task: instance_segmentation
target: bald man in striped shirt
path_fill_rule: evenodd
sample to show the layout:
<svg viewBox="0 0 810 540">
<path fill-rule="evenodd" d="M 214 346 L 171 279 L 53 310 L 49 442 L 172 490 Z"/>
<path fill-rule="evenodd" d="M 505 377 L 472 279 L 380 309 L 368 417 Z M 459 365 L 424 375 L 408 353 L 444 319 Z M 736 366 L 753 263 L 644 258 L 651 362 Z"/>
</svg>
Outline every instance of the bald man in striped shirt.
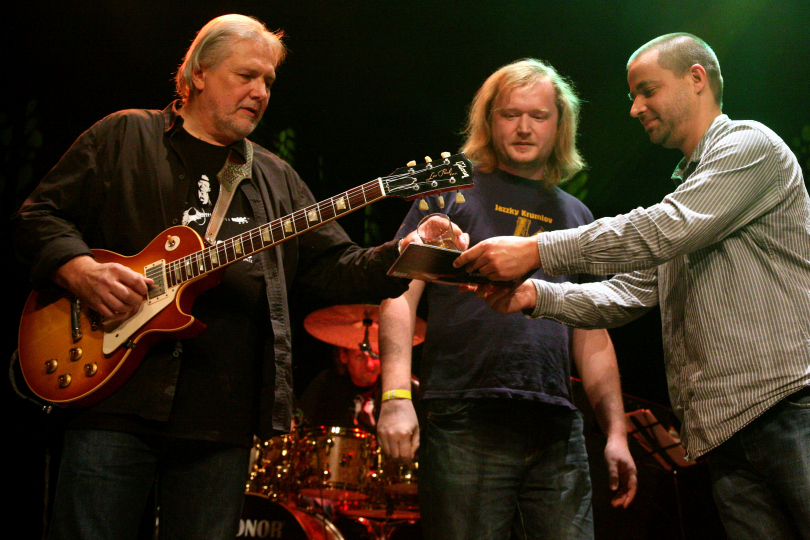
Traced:
<svg viewBox="0 0 810 540">
<path fill-rule="evenodd" d="M 660 304 L 669 392 L 674 411 L 682 421 L 682 441 L 692 459 L 708 456 L 715 498 L 730 539 L 780 538 L 810 539 L 810 202 L 799 164 L 785 143 L 768 128 L 754 121 L 733 121 L 721 112 L 723 81 L 715 53 L 696 36 L 681 33 L 664 35 L 644 45 L 632 55 L 627 65 L 632 117 L 638 118 L 653 143 L 680 150 L 684 155 L 673 176 L 679 186 L 659 204 L 574 229 L 541 234 L 534 238 L 500 237 L 483 241 L 462 254 L 455 264 L 480 271 L 496 281 L 514 279 L 539 266 L 548 274 L 617 274 L 608 281 L 581 285 L 528 281 L 514 290 L 489 286 L 476 290 L 496 311 L 508 313 L 524 310 L 528 316 L 547 318 L 580 328 L 605 328 L 621 326 Z"/>
</svg>

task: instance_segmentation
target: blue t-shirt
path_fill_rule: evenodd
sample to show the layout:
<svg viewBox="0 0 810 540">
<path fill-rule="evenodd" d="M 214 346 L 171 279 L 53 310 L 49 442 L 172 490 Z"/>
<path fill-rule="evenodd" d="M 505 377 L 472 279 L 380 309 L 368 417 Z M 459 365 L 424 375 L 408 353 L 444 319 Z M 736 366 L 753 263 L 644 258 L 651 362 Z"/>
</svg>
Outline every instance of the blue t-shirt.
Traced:
<svg viewBox="0 0 810 540">
<path fill-rule="evenodd" d="M 572 330 L 554 321 L 526 319 L 522 314 L 498 315 L 473 294 L 459 291 L 458 286 L 428 283 L 424 293 L 428 307 L 428 322 L 421 363 L 420 380 L 424 399 L 451 398 L 511 398 L 535 400 L 573 408 L 570 383 L 570 349 Z M 445 212 L 470 238 L 470 246 L 493 236 L 531 236 L 542 232 L 576 227 L 593 221 L 592 213 L 579 200 L 557 188 L 546 189 L 541 182 L 512 175 L 498 169 L 488 174 L 475 170 L 475 187 L 463 191 L 466 202 L 457 204 L 453 193 L 445 193 L 445 208 L 441 210 L 436 196 L 427 197 L 429 211 L 421 211 L 415 202 L 396 235 L 402 238 L 416 228 L 421 218 L 430 213 Z M 557 282 L 581 282 L 594 280 L 592 276 L 566 275 L 547 278 L 541 269 L 531 277 Z"/>
</svg>

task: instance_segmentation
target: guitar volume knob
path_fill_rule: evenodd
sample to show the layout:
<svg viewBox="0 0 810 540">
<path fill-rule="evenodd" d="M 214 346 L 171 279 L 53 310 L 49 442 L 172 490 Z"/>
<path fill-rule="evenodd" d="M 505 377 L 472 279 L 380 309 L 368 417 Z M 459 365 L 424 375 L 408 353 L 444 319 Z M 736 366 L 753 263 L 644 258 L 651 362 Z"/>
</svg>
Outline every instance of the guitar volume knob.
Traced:
<svg viewBox="0 0 810 540">
<path fill-rule="evenodd" d="M 78 361 L 82 356 L 83 352 L 81 347 L 74 347 L 76 348 L 71 348 L 69 352 L 69 357 L 71 361 Z"/>
<path fill-rule="evenodd" d="M 47 374 L 51 374 L 55 372 L 58 366 L 58 362 L 55 358 L 49 360 L 45 362 L 45 370 Z"/>
<path fill-rule="evenodd" d="M 58 376 L 57 380 L 58 382 L 59 388 L 63 389 L 68 387 L 71 384 L 72 378 L 70 374 L 65 374 Z"/>
<path fill-rule="evenodd" d="M 91 377 L 95 375 L 97 371 L 97 363 L 93 362 L 94 363 L 85 364 L 84 366 L 84 370 L 85 374 L 87 377 Z"/>
</svg>

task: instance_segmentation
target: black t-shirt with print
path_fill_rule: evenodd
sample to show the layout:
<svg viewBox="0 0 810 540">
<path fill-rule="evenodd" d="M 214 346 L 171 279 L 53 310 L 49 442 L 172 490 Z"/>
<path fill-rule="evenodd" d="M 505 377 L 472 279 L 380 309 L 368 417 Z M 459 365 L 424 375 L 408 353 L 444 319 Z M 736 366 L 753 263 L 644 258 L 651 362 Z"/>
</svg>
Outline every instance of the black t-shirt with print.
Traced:
<svg viewBox="0 0 810 540">
<path fill-rule="evenodd" d="M 258 394 L 261 383 L 261 367 L 264 355 L 263 343 L 269 327 L 264 280 L 258 261 L 250 256 L 226 267 L 220 284 L 202 293 L 193 304 L 192 315 L 208 326 L 198 337 L 181 341 L 182 359 L 175 397 L 166 433 L 177 436 L 237 443 L 249 442 L 256 427 Z M 191 184 L 182 223 L 195 230 L 201 237 L 205 234 L 219 190 L 217 175 L 227 158 L 230 149 L 209 144 L 193 137 L 181 129 L 175 136 L 176 146 L 191 176 Z M 237 189 L 216 239 L 221 241 L 256 227 L 250 205 L 242 191 Z"/>
</svg>

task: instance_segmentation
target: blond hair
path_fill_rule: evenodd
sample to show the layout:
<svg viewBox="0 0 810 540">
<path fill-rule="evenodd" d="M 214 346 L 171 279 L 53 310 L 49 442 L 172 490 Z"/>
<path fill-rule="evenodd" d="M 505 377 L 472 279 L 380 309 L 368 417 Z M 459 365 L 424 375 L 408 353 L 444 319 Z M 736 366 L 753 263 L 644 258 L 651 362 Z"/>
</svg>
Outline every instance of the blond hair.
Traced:
<svg viewBox="0 0 810 540">
<path fill-rule="evenodd" d="M 556 185 L 569 179 L 585 167 L 585 162 L 576 145 L 577 130 L 579 118 L 580 101 L 571 82 L 557 73 L 553 67 L 539 60 L 529 58 L 516 61 L 500 68 L 487 79 L 476 94 L 470 107 L 468 122 L 465 131 L 467 138 L 461 150 L 484 172 L 490 172 L 498 166 L 498 160 L 492 140 L 491 122 L 494 104 L 501 95 L 516 88 L 533 85 L 543 80 L 549 80 L 554 88 L 558 115 L 557 134 L 551 154 L 546 163 L 544 171 L 544 181 L 549 185 Z"/>
</svg>

